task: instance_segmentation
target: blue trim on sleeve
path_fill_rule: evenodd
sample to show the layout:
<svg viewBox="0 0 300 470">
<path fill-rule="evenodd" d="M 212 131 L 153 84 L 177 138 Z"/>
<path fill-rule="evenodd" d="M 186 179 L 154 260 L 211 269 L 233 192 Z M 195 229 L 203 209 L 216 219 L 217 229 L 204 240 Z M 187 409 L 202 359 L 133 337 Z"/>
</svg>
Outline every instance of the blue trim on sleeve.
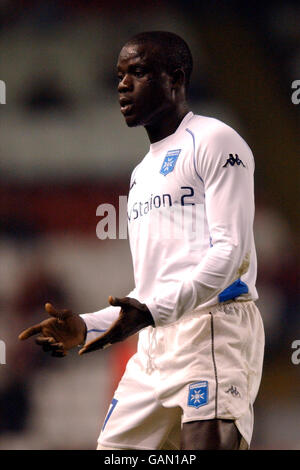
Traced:
<svg viewBox="0 0 300 470">
<path fill-rule="evenodd" d="M 90 329 L 92 330 L 88 330 L 87 333 L 96 332 L 98 332 L 103 333 L 107 331 L 108 330 L 102 330 L 94 329 Z"/>
<path fill-rule="evenodd" d="M 230 300 L 232 300 L 237 297 L 241 295 L 249 292 L 248 286 L 244 282 L 239 279 L 238 279 L 220 293 L 218 297 L 219 301 L 220 302 L 224 302 Z"/>
<path fill-rule="evenodd" d="M 193 144 L 193 158 L 194 168 L 197 175 L 201 181 L 203 183 L 204 183 L 203 180 L 199 174 L 196 167 L 195 154 L 195 137 L 193 133 L 190 129 L 186 128 L 185 130 L 192 136 Z"/>
</svg>

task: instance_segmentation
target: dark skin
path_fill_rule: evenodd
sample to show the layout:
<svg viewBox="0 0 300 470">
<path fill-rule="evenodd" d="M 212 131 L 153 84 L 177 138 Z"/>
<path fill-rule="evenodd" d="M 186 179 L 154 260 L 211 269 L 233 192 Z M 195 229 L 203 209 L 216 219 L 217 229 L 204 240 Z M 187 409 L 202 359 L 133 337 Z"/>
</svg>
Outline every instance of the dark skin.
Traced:
<svg viewBox="0 0 300 470">
<path fill-rule="evenodd" d="M 121 111 L 128 127 L 143 126 L 147 132 L 150 143 L 156 142 L 174 133 L 185 115 L 190 111 L 186 100 L 185 81 L 185 75 L 182 69 L 174 70 L 171 74 L 167 72 L 159 59 L 160 55 L 159 49 L 150 43 L 142 44 L 127 43 L 121 50 L 117 65 L 119 102 L 121 107 Z M 41 346 L 44 351 L 50 351 L 53 356 L 62 357 L 66 355 L 69 349 L 84 343 L 86 335 L 86 326 L 81 317 L 67 310 L 58 310 L 48 303 L 45 308 L 50 317 L 39 324 L 29 328 L 20 334 L 19 339 L 23 340 L 37 333 L 36 343 Z M 122 341 L 146 327 L 150 325 L 154 326 L 153 318 L 147 306 L 134 299 L 127 297 L 121 299 L 110 296 L 108 300 L 111 305 L 120 307 L 120 313 L 118 318 L 106 332 L 98 338 L 84 345 L 79 351 L 80 355 L 107 347 L 116 342 Z M 181 436 L 181 450 L 217 450 L 238 449 L 241 437 L 233 421 L 228 420 L 212 419 L 213 420 L 196 421 L 183 424 Z"/>
</svg>

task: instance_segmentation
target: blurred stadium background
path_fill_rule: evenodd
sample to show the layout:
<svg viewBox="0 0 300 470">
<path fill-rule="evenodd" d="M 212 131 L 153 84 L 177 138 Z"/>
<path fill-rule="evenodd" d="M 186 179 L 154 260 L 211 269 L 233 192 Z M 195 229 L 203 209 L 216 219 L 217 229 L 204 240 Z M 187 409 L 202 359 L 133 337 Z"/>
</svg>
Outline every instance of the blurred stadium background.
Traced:
<svg viewBox="0 0 300 470">
<path fill-rule="evenodd" d="M 263 381 L 256 404 L 253 449 L 300 449 L 300 367 L 291 363 L 291 343 L 300 337 L 299 298 L 299 254 L 296 241 L 296 231 L 299 220 L 299 141 L 300 109 L 291 102 L 291 82 L 300 78 L 300 5 L 297 1 L 249 2 L 160 1 L 76 0 L 0 0 L 1 78 L 7 85 L 7 104 L 0 107 L 0 339 L 5 341 L 7 348 L 6 365 L 0 365 L 0 449 L 93 449 L 115 385 L 135 345 L 135 338 L 108 350 L 79 358 L 76 350 L 62 361 L 45 355 L 30 341 L 21 343 L 16 339 L 20 331 L 45 317 L 43 306 L 49 299 L 58 307 L 68 307 L 79 313 L 96 311 L 107 305 L 107 295 L 126 295 L 134 285 L 128 240 L 99 240 L 96 236 L 96 209 L 100 203 L 114 203 L 118 208 L 118 196 L 127 194 L 130 172 L 147 150 L 148 144 L 144 129 L 127 129 L 119 110 L 116 91 L 115 65 L 120 48 L 131 35 L 144 30 L 169 30 L 183 36 L 191 47 L 195 63 L 190 96 L 193 112 L 219 118 L 236 128 L 252 148 L 256 159 L 256 209 L 255 232 L 259 264 L 258 281 L 259 303 L 266 329 L 266 350 Z"/>
</svg>

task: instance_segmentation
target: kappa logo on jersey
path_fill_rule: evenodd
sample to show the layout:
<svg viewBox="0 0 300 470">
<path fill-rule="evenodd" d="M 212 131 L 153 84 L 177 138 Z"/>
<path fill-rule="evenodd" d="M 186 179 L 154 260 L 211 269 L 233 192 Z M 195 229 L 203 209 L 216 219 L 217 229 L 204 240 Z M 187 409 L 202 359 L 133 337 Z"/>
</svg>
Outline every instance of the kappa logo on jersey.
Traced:
<svg viewBox="0 0 300 470">
<path fill-rule="evenodd" d="M 131 190 L 132 189 L 135 184 L 136 186 L 136 180 L 135 178 L 130 187 L 130 192 Z"/>
<path fill-rule="evenodd" d="M 238 156 L 239 155 L 235 154 L 235 159 L 233 155 L 234 154 L 229 154 L 229 157 L 226 162 L 223 166 L 223 167 L 227 167 L 228 163 L 229 164 L 232 166 L 234 166 L 236 163 L 238 166 L 241 165 L 244 167 L 245 167 L 244 163 L 242 161 Z"/>
<path fill-rule="evenodd" d="M 194 383 L 189 386 L 188 402 L 188 406 L 198 408 L 207 404 L 208 402 L 208 382 L 206 381 L 202 381 L 200 382 Z"/>
<path fill-rule="evenodd" d="M 168 151 L 163 162 L 162 166 L 159 172 L 165 176 L 174 170 L 175 165 L 179 155 L 181 151 L 181 149 L 175 149 L 177 150 L 172 150 Z"/>
</svg>

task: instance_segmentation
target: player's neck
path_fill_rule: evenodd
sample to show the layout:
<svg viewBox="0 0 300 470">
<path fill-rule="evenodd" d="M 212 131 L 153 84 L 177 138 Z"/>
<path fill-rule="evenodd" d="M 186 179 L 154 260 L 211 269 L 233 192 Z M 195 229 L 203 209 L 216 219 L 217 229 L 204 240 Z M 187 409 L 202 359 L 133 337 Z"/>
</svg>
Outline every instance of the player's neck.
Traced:
<svg viewBox="0 0 300 470">
<path fill-rule="evenodd" d="M 187 113 L 190 111 L 187 103 L 185 102 L 175 109 L 170 110 L 159 117 L 155 122 L 150 125 L 145 126 L 151 145 L 152 144 L 161 140 L 165 138 L 174 133 Z"/>
</svg>

